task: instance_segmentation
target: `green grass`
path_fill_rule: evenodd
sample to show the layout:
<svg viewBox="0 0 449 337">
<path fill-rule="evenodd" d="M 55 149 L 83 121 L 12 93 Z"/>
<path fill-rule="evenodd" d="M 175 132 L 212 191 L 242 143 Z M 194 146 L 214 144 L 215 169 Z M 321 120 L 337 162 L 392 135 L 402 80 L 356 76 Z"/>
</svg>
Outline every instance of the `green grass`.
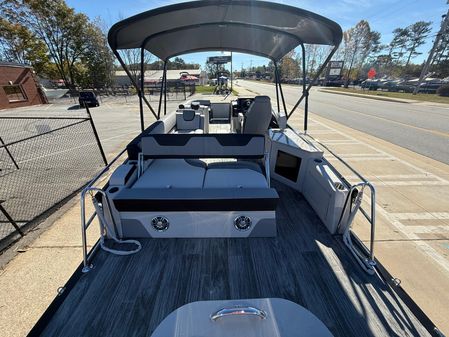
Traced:
<svg viewBox="0 0 449 337">
<path fill-rule="evenodd" d="M 376 91 L 363 90 L 351 88 L 333 88 L 325 87 L 326 90 L 342 92 L 353 93 L 368 95 L 379 97 L 397 98 L 404 99 L 409 99 L 414 100 L 449 104 L 449 97 L 445 97 L 439 96 L 435 94 L 418 94 L 414 95 L 411 93 L 396 92 Z"/>
<path fill-rule="evenodd" d="M 196 93 L 203 94 L 213 94 L 215 89 L 215 86 L 201 85 L 197 85 L 196 88 Z M 238 95 L 238 91 L 237 90 L 233 88 L 232 93 L 232 94 L 236 96 Z"/>
<path fill-rule="evenodd" d="M 205 94 L 213 94 L 215 87 L 213 86 L 201 85 L 197 85 L 195 89 L 196 91 L 196 93 Z"/>
</svg>

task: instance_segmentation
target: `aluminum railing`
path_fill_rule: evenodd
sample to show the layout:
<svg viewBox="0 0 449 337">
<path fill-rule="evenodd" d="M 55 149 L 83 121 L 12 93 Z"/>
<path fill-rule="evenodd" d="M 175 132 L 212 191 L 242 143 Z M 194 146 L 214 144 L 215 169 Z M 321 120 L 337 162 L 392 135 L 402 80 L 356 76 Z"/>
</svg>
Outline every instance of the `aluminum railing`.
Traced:
<svg viewBox="0 0 449 337">
<path fill-rule="evenodd" d="M 369 248 L 363 243 L 353 231 L 349 227 L 349 233 L 351 235 L 345 243 L 350 249 L 353 254 L 364 269 L 370 274 L 374 274 L 374 269 L 376 264 L 374 255 L 375 247 L 376 212 L 375 210 L 376 202 L 376 192 L 375 187 L 349 164 L 325 145 L 314 138 L 313 136 L 307 134 L 303 136 L 310 138 L 315 143 L 322 147 L 333 156 L 360 179 L 360 182 L 352 185 L 330 162 L 326 160 L 327 164 L 336 175 L 345 183 L 347 188 L 349 189 L 348 197 L 349 199 L 356 188 L 360 194 L 367 186 L 370 190 L 370 210 L 368 211 L 363 208 L 362 205 L 358 208 L 362 214 L 370 224 L 370 237 Z M 353 238 L 358 246 L 361 250 L 361 252 L 356 248 L 352 244 L 351 238 Z M 312 142 L 311 145 L 315 145 Z"/>
<path fill-rule="evenodd" d="M 95 210 L 86 221 L 86 207 L 85 200 L 87 193 L 91 194 L 92 198 L 94 197 L 93 193 L 102 190 L 99 188 L 94 186 L 100 178 L 104 176 L 126 151 L 126 149 L 124 149 L 102 170 L 85 186 L 81 193 L 80 201 L 81 209 L 81 227 L 82 239 L 83 261 L 83 272 L 85 273 L 89 271 L 93 268 L 91 261 L 93 255 L 99 247 L 99 241 L 94 245 L 90 251 L 88 251 L 87 242 L 87 230 L 97 216 L 97 212 Z"/>
</svg>

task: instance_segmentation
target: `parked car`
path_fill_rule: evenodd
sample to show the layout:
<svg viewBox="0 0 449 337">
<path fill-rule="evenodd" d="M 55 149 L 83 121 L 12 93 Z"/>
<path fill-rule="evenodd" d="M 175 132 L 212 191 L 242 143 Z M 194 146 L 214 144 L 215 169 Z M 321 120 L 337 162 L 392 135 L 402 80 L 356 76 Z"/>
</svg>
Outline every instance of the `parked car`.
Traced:
<svg viewBox="0 0 449 337">
<path fill-rule="evenodd" d="M 381 80 L 375 80 L 367 79 L 361 83 L 361 87 L 362 89 L 366 89 L 374 91 L 378 89 L 380 89 L 379 88 L 381 84 Z"/>
<path fill-rule="evenodd" d="M 96 95 L 93 91 L 81 91 L 79 94 L 79 103 L 80 107 L 85 107 L 86 105 L 90 107 L 97 107 L 100 105 Z"/>
</svg>

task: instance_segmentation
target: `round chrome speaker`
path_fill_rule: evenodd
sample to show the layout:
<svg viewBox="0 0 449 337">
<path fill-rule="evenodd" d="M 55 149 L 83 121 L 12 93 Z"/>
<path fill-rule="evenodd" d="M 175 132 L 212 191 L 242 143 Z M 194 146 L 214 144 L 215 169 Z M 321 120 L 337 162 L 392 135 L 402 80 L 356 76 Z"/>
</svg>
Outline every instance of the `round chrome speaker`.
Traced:
<svg viewBox="0 0 449 337">
<path fill-rule="evenodd" d="M 162 216 L 156 216 L 158 217 L 154 217 L 151 221 L 151 224 L 155 230 L 160 231 L 165 231 L 168 229 L 169 225 L 170 224 L 168 219 Z"/>
<path fill-rule="evenodd" d="M 234 221 L 234 225 L 237 230 L 239 230 L 243 231 L 248 230 L 251 226 L 252 222 L 251 218 L 242 215 L 242 216 L 237 217 Z"/>
</svg>

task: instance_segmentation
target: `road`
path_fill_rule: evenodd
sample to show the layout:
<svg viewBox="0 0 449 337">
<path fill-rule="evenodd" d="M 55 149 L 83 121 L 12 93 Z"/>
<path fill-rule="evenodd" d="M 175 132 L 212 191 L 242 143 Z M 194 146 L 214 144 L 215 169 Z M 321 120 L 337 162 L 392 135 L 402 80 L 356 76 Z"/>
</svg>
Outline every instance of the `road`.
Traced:
<svg viewBox="0 0 449 337">
<path fill-rule="evenodd" d="M 412 104 L 391 102 L 320 92 L 319 88 L 313 88 L 309 97 L 309 106 L 310 116 L 318 115 L 382 139 L 449 165 L 449 106 L 445 107 L 441 105 L 432 105 L 425 103 Z M 260 82 L 237 80 L 238 85 L 263 95 L 270 95 L 275 100 L 275 89 L 274 85 Z M 284 85 L 283 90 L 287 105 L 294 105 L 303 89 L 296 86 Z M 297 110 L 295 114 L 301 114 L 302 110 Z"/>
</svg>

